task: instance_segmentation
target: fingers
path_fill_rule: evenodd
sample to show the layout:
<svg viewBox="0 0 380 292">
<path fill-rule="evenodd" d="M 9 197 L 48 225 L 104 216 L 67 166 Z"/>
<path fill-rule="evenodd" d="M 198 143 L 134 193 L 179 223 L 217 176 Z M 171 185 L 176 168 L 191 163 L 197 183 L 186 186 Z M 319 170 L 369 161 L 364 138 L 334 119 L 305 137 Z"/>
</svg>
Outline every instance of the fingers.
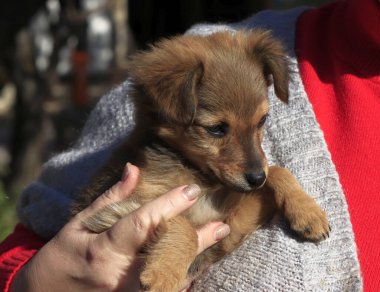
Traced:
<svg viewBox="0 0 380 292">
<path fill-rule="evenodd" d="M 205 250 L 216 243 L 224 238 L 230 233 L 230 226 L 221 222 L 210 222 L 199 229 L 197 230 L 198 238 L 198 254 L 202 253 Z"/>
<path fill-rule="evenodd" d="M 112 248 L 121 253 L 133 255 L 137 253 L 143 244 L 148 238 L 150 234 L 158 225 L 162 219 L 167 220 L 178 215 L 193 205 L 200 194 L 200 188 L 196 185 L 190 185 L 176 188 L 156 199 L 144 205 L 119 221 L 110 229 L 100 235 L 109 243 Z"/>
<path fill-rule="evenodd" d="M 132 194 L 138 182 L 139 173 L 139 169 L 135 166 L 127 162 L 123 172 L 121 181 L 118 182 L 107 191 L 96 199 L 91 205 L 78 214 L 78 219 L 86 218 L 93 215 L 108 205 L 112 203 L 119 202 L 127 198 Z"/>
</svg>

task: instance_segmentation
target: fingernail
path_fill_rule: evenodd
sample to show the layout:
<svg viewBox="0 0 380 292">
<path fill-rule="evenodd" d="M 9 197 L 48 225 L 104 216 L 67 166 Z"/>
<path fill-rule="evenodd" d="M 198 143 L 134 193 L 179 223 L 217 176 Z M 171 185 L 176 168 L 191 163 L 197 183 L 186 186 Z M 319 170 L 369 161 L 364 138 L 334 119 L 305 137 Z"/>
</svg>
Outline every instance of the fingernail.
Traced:
<svg viewBox="0 0 380 292">
<path fill-rule="evenodd" d="M 188 200 L 191 201 L 195 199 L 199 196 L 201 191 L 199 186 L 195 184 L 191 184 L 184 188 L 183 193 Z"/>
<path fill-rule="evenodd" d="M 131 165 L 132 164 L 128 162 L 125 166 L 123 171 L 122 178 L 121 180 L 124 181 L 126 180 L 129 174 L 129 170 Z"/>
<path fill-rule="evenodd" d="M 215 242 L 216 241 L 218 241 L 226 237 L 230 233 L 230 229 L 229 225 L 225 224 L 223 224 L 217 229 L 214 235 Z"/>
</svg>

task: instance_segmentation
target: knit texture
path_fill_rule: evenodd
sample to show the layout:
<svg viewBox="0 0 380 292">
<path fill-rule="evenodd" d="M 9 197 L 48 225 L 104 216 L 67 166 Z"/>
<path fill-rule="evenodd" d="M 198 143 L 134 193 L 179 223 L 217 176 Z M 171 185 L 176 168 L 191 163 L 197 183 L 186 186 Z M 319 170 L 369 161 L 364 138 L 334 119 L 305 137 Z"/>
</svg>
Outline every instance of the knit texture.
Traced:
<svg viewBox="0 0 380 292">
<path fill-rule="evenodd" d="M 92 112 L 83 130 L 80 138 L 71 149 L 52 158 L 44 166 L 40 178 L 28 186 L 21 195 L 17 209 L 20 222 L 43 238 L 48 239 L 54 236 L 63 226 L 68 219 L 70 205 L 76 193 L 88 183 L 91 176 L 105 163 L 111 152 L 121 141 L 127 137 L 134 124 L 133 119 L 133 105 L 128 98 L 129 83 L 127 81 L 103 97 Z"/>
<path fill-rule="evenodd" d="M 229 25 L 206 25 L 194 27 L 189 33 L 206 34 L 221 30 L 230 30 L 259 27 L 272 29 L 275 36 L 279 36 L 288 48 L 294 74 L 290 89 L 290 103 L 286 105 L 277 100 L 271 87 L 270 94 L 271 111 L 267 126 L 264 147 L 270 163 L 287 167 L 294 173 L 306 191 L 311 194 L 328 214 L 332 230 L 330 238 L 318 244 L 303 242 L 292 235 L 281 216 L 276 217 L 269 225 L 250 236 L 242 246 L 225 258 L 211 267 L 194 285 L 194 291 L 360 291 L 362 287 L 360 272 L 352 230 L 346 203 L 338 177 L 314 114 L 303 87 L 294 55 L 294 30 L 296 19 L 304 9 L 297 9 L 286 13 L 264 12 L 241 23 Z M 103 98 L 92 114 L 83 132 L 82 138 L 71 150 L 56 157 L 47 163 L 40 179 L 24 191 L 18 210 L 21 221 L 46 238 L 52 237 L 64 223 L 67 216 L 67 207 L 78 188 L 87 182 L 90 175 L 103 164 L 110 152 L 128 133 L 133 125 L 131 117 L 133 112 L 128 97 L 128 84 L 127 82 Z"/>
</svg>

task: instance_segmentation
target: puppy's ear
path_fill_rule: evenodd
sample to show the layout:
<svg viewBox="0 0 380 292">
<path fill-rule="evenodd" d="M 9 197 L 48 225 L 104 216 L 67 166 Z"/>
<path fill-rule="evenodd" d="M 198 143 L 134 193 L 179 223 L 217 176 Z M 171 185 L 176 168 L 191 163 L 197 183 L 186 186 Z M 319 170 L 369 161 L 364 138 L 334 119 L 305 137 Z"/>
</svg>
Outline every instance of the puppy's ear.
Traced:
<svg viewBox="0 0 380 292">
<path fill-rule="evenodd" d="M 149 107 L 151 111 L 157 113 L 159 118 L 171 123 L 175 123 L 183 125 L 188 125 L 192 123 L 195 115 L 198 102 L 197 93 L 197 89 L 203 74 L 203 65 L 200 57 L 190 50 L 191 46 L 185 37 L 178 37 L 170 40 L 163 40 L 153 47 L 148 51 L 140 53 L 134 56 L 130 64 L 129 74 L 138 89 L 143 90 L 146 99 L 145 106 Z"/>
<path fill-rule="evenodd" d="M 273 82 L 276 95 L 279 99 L 286 103 L 288 102 L 289 92 L 288 86 L 290 77 L 288 60 L 287 62 L 284 48 L 280 42 L 274 39 L 269 31 L 261 30 L 253 30 L 248 42 L 248 49 L 251 54 L 253 53 L 253 57 L 261 62 L 263 67 L 263 72 L 269 86 Z"/>
</svg>

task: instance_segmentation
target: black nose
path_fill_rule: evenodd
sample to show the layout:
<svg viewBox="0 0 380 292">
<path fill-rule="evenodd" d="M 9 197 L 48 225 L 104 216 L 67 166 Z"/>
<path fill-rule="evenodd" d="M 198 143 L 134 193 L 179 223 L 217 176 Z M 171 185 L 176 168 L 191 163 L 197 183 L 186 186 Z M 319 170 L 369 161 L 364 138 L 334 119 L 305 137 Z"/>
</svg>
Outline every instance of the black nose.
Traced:
<svg viewBox="0 0 380 292">
<path fill-rule="evenodd" d="M 251 187 L 259 187 L 264 183 L 266 179 L 266 175 L 265 172 L 249 172 L 245 174 L 245 177 L 247 181 Z"/>
</svg>

